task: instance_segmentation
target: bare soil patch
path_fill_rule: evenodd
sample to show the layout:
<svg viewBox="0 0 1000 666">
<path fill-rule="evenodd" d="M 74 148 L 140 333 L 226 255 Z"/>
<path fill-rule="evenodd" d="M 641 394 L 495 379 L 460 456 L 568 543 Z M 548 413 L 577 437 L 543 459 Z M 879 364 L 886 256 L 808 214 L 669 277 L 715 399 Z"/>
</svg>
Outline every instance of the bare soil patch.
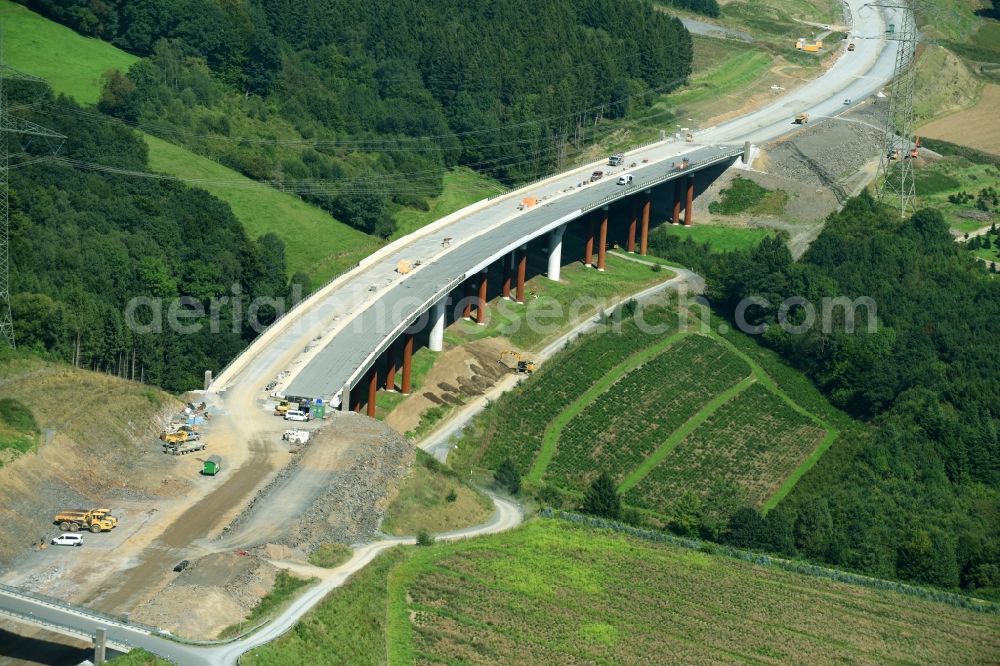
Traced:
<svg viewBox="0 0 1000 666">
<path fill-rule="evenodd" d="M 917 132 L 923 136 L 939 139 L 1000 155 L 1000 123 L 997 119 L 997 110 L 1000 106 L 1000 85 L 991 84 L 984 87 L 981 98 L 977 104 L 970 109 L 949 115 L 921 127 Z"/>
<path fill-rule="evenodd" d="M 216 553 L 193 561 L 154 597 L 135 611 L 133 617 L 138 621 L 165 629 L 175 634 L 190 638 L 213 638 L 223 629 L 241 621 L 273 587 L 278 569 L 263 559 L 253 555 L 242 556 L 234 553 Z"/>
<path fill-rule="evenodd" d="M 442 353 L 426 376 L 422 390 L 415 392 L 395 408 L 385 419 L 386 424 L 401 432 L 413 430 L 419 424 L 421 415 L 432 407 L 448 404 L 457 405 L 465 403 L 470 397 L 483 395 L 502 378 L 510 374 L 509 368 L 498 362 L 501 352 L 512 348 L 507 340 L 499 338 L 484 338 L 459 347 L 453 347 Z"/>
</svg>

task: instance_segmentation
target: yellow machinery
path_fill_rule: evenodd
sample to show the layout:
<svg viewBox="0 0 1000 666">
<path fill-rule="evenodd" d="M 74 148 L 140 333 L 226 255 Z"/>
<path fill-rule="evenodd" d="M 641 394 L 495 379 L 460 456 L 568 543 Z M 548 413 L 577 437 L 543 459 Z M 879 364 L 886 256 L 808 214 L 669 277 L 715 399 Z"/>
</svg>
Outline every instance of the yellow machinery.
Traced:
<svg viewBox="0 0 1000 666">
<path fill-rule="evenodd" d="M 168 444 L 177 444 L 185 442 L 189 439 L 190 432 L 183 430 L 176 430 L 178 431 L 170 432 L 164 431 L 160 436 L 161 440 Z"/>
<path fill-rule="evenodd" d="M 62 511 L 54 516 L 53 523 L 59 525 L 61 531 L 75 532 L 84 529 L 95 533 L 112 530 L 117 526 L 118 518 L 110 514 L 110 509 L 104 508 L 96 508 L 87 510 L 79 509 Z"/>
<path fill-rule="evenodd" d="M 809 113 L 800 113 L 795 116 L 794 123 L 797 124 L 804 124 L 808 123 L 809 119 Z"/>
<path fill-rule="evenodd" d="M 506 350 L 501 353 L 498 363 L 505 365 L 513 372 L 518 373 L 530 374 L 534 372 L 536 368 L 534 361 L 524 359 L 520 353 L 513 350 Z M 513 363 L 508 362 L 508 358 L 512 359 Z"/>
<path fill-rule="evenodd" d="M 294 403 L 290 401 L 286 400 L 281 400 L 275 408 L 274 415 L 283 416 L 290 409 L 298 409 L 299 407 L 298 403 Z"/>
</svg>

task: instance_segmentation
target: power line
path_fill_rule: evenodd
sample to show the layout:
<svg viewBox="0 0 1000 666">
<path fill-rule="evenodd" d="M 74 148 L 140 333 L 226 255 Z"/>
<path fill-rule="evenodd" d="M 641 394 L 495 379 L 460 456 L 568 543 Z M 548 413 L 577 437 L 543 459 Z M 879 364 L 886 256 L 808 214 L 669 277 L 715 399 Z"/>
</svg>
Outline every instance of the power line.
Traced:
<svg viewBox="0 0 1000 666">
<path fill-rule="evenodd" d="M 9 278 L 9 164 L 8 135 L 13 134 L 37 136 L 47 138 L 65 139 L 66 137 L 29 121 L 10 115 L 7 106 L 4 84 L 4 80 L 11 79 L 40 83 L 45 83 L 42 79 L 18 71 L 6 65 L 4 57 L 3 26 L 0 26 L 0 145 L 0 213 L 0 280 L 0 333 L 12 348 L 16 346 L 10 302 Z"/>
</svg>

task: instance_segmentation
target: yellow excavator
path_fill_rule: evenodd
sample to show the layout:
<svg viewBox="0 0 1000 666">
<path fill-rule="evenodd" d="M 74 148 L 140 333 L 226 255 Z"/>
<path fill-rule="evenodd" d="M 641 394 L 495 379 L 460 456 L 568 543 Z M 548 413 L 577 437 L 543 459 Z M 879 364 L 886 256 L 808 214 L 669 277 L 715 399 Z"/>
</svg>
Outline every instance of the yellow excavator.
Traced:
<svg viewBox="0 0 1000 666">
<path fill-rule="evenodd" d="M 536 368 L 534 361 L 525 359 L 519 352 L 512 350 L 506 350 L 501 353 L 498 363 L 507 366 L 512 372 L 517 373 L 532 374 Z M 510 358 L 513 362 L 508 362 Z"/>
</svg>

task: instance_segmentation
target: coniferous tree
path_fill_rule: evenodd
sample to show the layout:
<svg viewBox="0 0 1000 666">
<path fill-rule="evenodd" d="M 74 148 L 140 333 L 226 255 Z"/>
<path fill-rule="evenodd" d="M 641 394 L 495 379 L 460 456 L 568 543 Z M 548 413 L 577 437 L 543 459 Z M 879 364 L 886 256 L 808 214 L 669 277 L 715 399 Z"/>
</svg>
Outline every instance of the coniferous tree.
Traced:
<svg viewBox="0 0 1000 666">
<path fill-rule="evenodd" d="M 586 513 L 616 520 L 620 518 L 622 511 L 621 500 L 614 482 L 610 475 L 603 471 L 593 482 L 586 492 L 582 509 Z"/>
</svg>

